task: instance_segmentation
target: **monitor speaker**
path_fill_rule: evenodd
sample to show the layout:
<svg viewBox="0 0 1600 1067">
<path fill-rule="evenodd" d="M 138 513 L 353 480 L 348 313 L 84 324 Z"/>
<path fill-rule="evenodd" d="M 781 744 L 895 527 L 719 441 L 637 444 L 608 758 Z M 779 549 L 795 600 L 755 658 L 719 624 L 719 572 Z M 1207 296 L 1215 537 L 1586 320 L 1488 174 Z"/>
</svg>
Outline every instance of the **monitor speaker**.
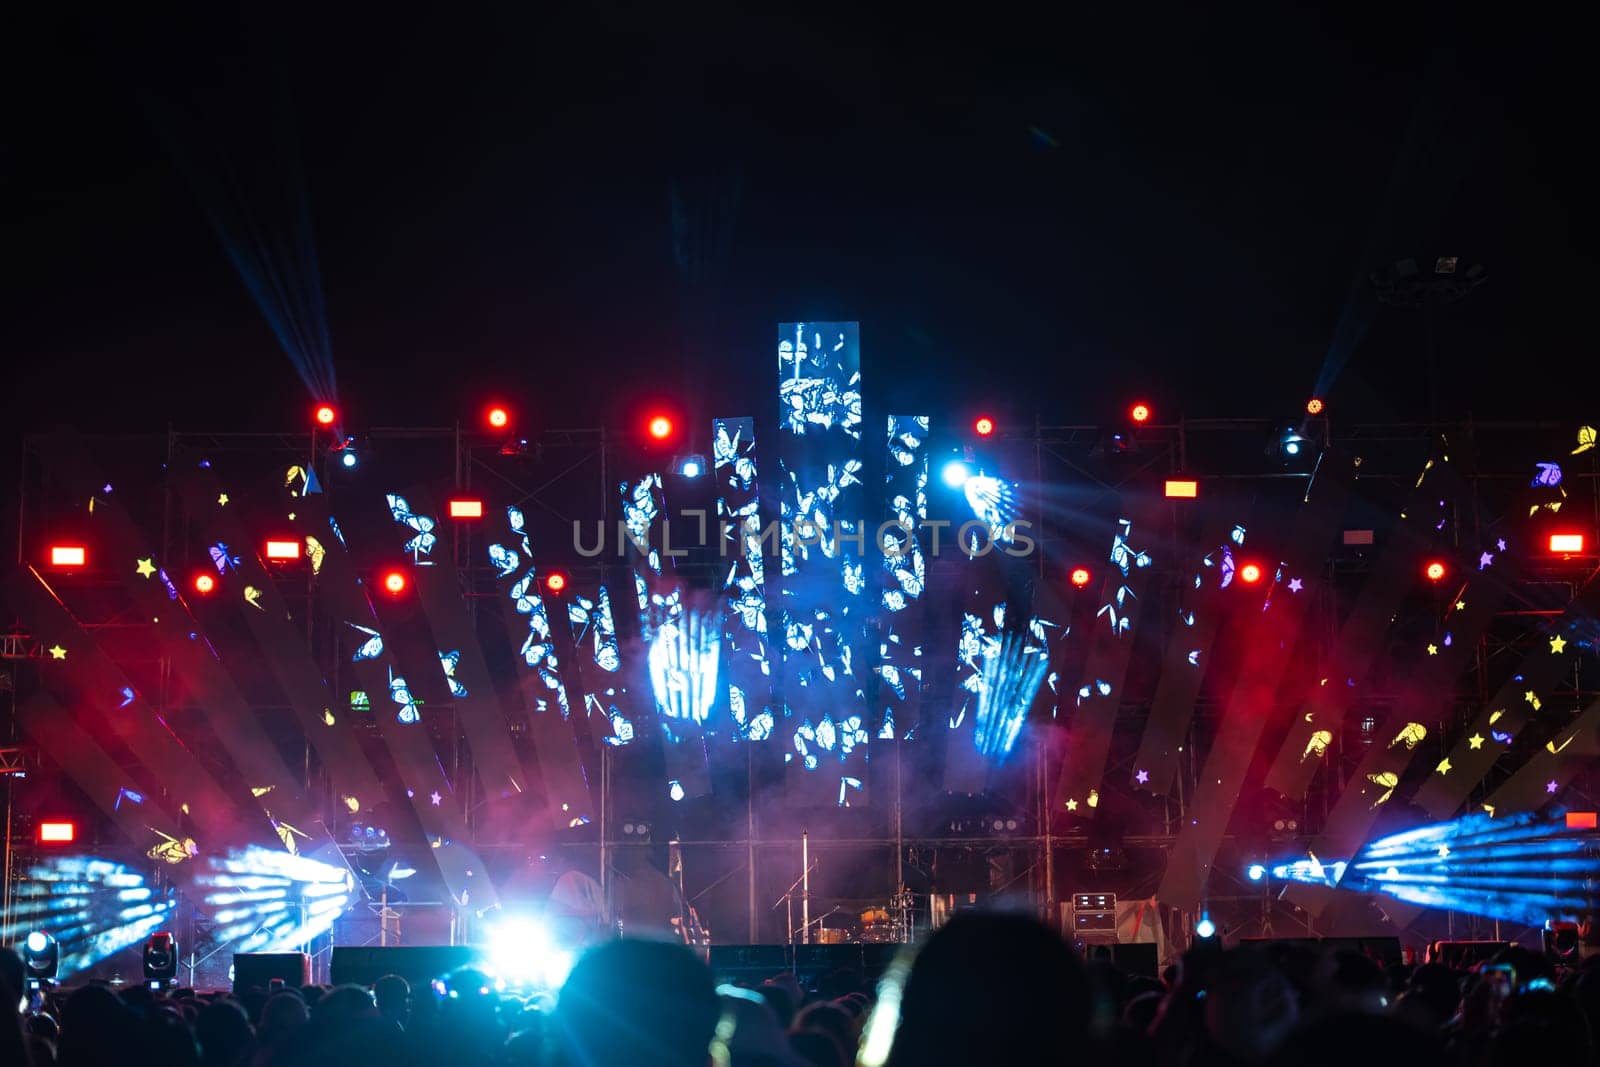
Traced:
<svg viewBox="0 0 1600 1067">
<path fill-rule="evenodd" d="M 236 993 L 251 989 L 267 990 L 272 979 L 280 979 L 287 985 L 301 987 L 310 983 L 310 959 L 305 953 L 236 953 L 233 962 L 233 989 Z"/>
</svg>

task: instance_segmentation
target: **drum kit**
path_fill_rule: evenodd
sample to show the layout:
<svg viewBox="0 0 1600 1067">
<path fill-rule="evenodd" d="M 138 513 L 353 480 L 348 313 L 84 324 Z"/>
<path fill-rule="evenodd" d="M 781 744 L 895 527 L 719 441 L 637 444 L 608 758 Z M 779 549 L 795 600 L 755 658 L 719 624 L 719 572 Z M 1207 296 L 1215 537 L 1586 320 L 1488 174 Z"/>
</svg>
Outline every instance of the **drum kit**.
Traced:
<svg viewBox="0 0 1600 1067">
<path fill-rule="evenodd" d="M 895 944 L 910 941 L 915 931 L 915 900 L 910 892 L 902 892 L 891 897 L 888 901 L 858 910 L 840 907 L 819 919 L 813 940 L 821 944 Z"/>
</svg>

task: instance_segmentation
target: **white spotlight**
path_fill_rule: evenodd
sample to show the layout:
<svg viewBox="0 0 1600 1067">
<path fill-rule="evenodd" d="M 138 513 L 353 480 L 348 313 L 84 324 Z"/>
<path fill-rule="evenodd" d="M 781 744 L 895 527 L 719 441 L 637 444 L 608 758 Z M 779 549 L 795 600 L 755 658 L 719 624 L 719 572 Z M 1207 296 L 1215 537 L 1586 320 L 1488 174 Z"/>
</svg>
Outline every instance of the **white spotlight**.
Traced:
<svg viewBox="0 0 1600 1067">
<path fill-rule="evenodd" d="M 544 925 L 530 918 L 512 917 L 497 922 L 488 929 L 490 937 L 488 958 L 498 977 L 512 985 L 532 986 L 549 990 L 560 989 L 574 963 L 574 954 L 557 946 Z"/>
<path fill-rule="evenodd" d="M 942 477 L 945 483 L 952 488 L 959 488 L 964 485 L 970 476 L 970 471 L 966 464 L 958 460 L 952 460 L 945 465 L 942 471 Z"/>
</svg>

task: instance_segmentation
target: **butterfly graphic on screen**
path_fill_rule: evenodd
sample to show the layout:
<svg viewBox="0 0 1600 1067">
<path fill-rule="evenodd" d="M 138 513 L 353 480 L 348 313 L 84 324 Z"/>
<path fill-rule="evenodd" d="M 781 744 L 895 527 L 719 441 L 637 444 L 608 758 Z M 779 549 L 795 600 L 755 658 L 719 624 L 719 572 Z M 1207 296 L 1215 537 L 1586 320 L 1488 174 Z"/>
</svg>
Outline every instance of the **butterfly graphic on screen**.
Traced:
<svg viewBox="0 0 1600 1067">
<path fill-rule="evenodd" d="M 415 532 L 415 536 L 405 543 L 404 550 L 416 555 L 430 555 L 437 539 L 433 532 L 435 520 L 430 517 L 414 514 L 410 505 L 405 498 L 394 494 L 387 494 L 387 500 L 394 520 L 405 525 Z"/>
</svg>

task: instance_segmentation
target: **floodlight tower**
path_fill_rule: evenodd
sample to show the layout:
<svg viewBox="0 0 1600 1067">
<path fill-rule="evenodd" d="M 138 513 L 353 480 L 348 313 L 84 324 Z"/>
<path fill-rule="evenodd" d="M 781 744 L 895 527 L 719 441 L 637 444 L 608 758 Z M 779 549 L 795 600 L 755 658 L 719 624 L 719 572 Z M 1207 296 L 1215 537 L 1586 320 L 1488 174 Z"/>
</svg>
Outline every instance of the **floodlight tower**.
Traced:
<svg viewBox="0 0 1600 1067">
<path fill-rule="evenodd" d="M 1379 302 L 1393 306 L 1422 311 L 1424 331 L 1424 375 L 1428 397 L 1430 426 L 1438 424 L 1438 365 L 1434 318 L 1437 307 L 1461 302 L 1472 291 L 1487 279 L 1485 268 L 1479 263 L 1463 264 L 1458 256 L 1439 256 L 1433 262 L 1431 270 L 1425 268 L 1414 258 L 1401 259 L 1370 276 Z"/>
</svg>

